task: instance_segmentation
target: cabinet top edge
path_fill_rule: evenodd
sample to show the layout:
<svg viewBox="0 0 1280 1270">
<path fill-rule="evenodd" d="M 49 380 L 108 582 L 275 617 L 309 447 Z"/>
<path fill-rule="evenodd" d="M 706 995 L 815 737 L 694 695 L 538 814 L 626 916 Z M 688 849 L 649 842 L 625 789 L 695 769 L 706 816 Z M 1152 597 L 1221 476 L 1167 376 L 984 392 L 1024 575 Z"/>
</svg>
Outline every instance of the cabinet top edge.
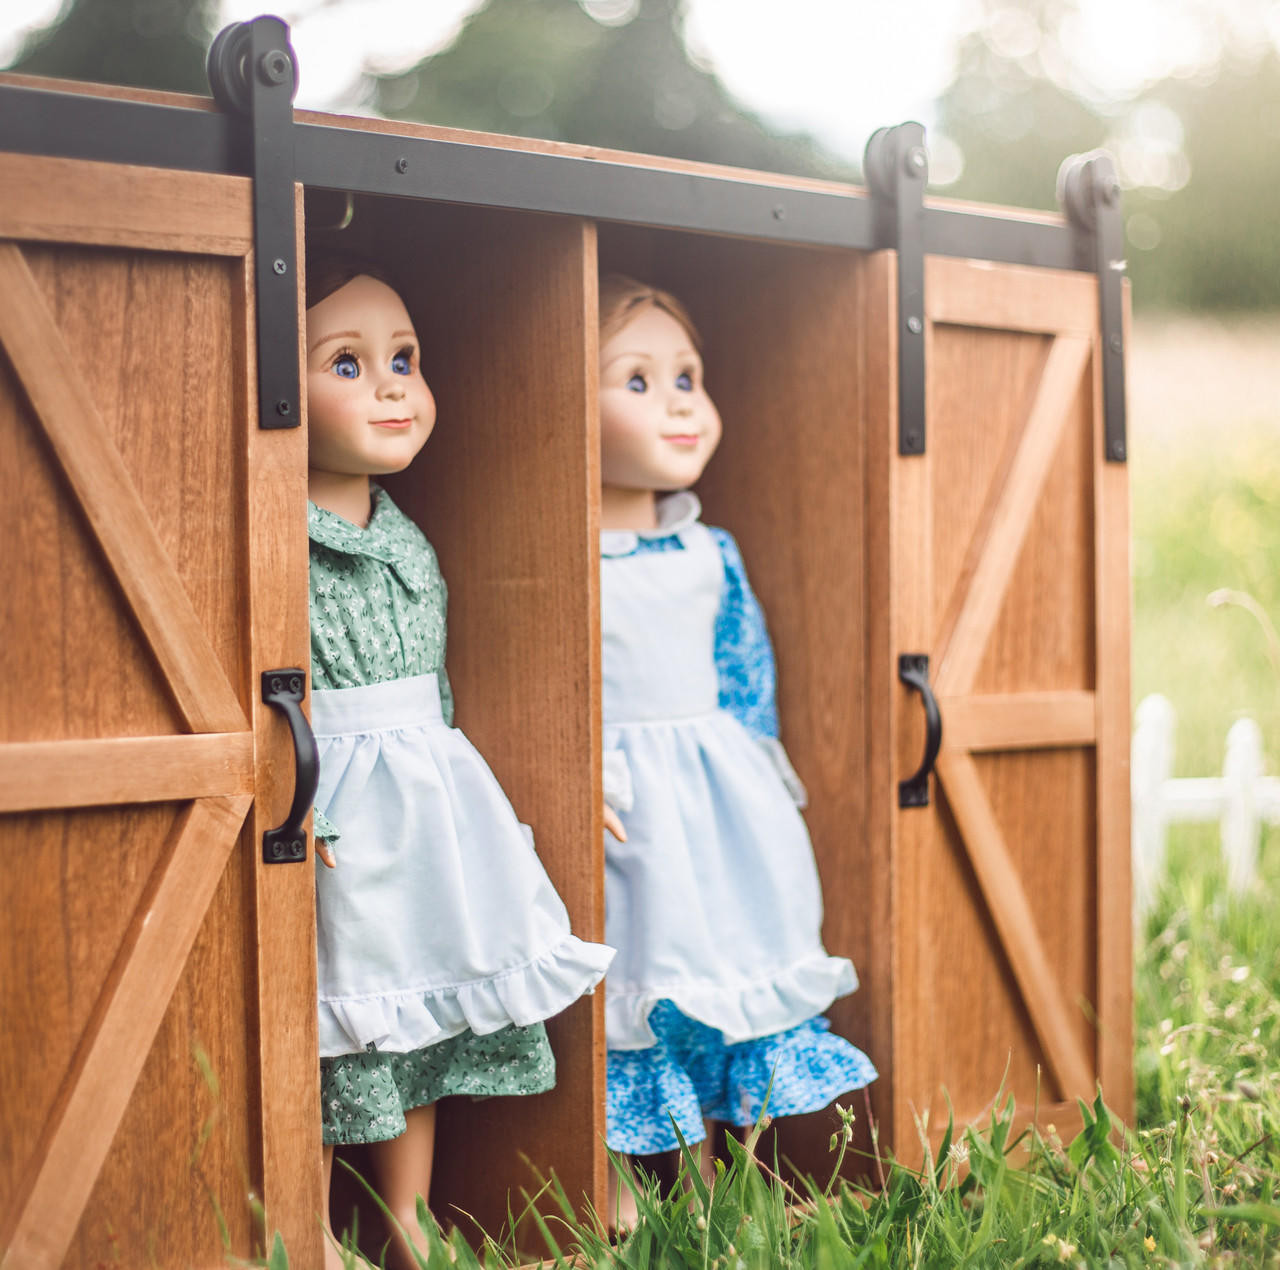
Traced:
<svg viewBox="0 0 1280 1270">
<path fill-rule="evenodd" d="M 859 202 L 870 199 L 867 188 L 857 184 L 608 148 L 405 121 L 310 110 L 296 110 L 296 123 L 344 131 L 554 156 L 647 171 L 687 175 L 794 192 L 824 195 Z M 0 71 L 0 86 L 32 91 L 95 97 L 211 114 L 222 113 L 211 97 L 198 95 Z M 928 194 L 924 206 L 944 213 L 955 212 L 1061 228 L 1067 223 L 1059 213 Z"/>
</svg>

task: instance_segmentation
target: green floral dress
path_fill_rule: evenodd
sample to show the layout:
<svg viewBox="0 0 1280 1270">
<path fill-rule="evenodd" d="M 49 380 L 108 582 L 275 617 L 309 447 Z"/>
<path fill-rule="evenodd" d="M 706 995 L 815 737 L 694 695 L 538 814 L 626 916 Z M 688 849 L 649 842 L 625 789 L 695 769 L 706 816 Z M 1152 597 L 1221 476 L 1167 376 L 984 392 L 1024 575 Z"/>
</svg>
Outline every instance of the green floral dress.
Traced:
<svg viewBox="0 0 1280 1270">
<path fill-rule="evenodd" d="M 320 690 L 358 687 L 430 673 L 438 675 L 445 722 L 452 724 L 453 698 L 444 672 L 447 590 L 432 547 L 380 486 L 372 486 L 372 513 L 366 529 L 309 503 L 311 656 L 313 688 Z M 321 1059 L 322 1138 L 326 1145 L 386 1141 L 405 1132 L 405 1111 L 457 1093 L 477 1097 L 544 1092 L 555 1084 L 554 1057 L 542 1023 L 526 1027 L 511 1026 L 482 1037 L 469 1031 L 408 1054 L 371 1050 Z M 315 834 L 331 843 L 340 843 L 341 831 L 316 809 Z"/>
</svg>

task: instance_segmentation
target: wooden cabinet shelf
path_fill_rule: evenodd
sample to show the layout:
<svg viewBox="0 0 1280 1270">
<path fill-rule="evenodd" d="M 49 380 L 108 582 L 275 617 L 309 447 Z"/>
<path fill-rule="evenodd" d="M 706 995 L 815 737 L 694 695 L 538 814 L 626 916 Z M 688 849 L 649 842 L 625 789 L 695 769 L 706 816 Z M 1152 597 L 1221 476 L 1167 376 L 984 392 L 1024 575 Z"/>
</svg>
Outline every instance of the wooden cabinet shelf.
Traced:
<svg viewBox="0 0 1280 1270">
<path fill-rule="evenodd" d="M 299 244 L 341 243 L 376 259 L 398 280 L 419 333 L 440 420 L 422 455 L 387 486 L 435 545 L 450 589 L 448 665 L 462 725 L 508 790 L 583 938 L 604 937 L 599 621 L 598 276 L 625 271 L 678 293 L 703 333 L 708 386 L 724 420 L 724 442 L 698 489 L 706 518 L 737 537 L 777 647 L 782 736 L 811 797 L 806 814 L 825 890 L 827 948 L 856 962 L 862 987 L 830 1010 L 833 1027 L 869 1053 L 882 1075 L 869 1091 L 883 1149 L 918 1151 L 916 1119 L 981 1118 L 1001 1086 L 1061 1126 L 1098 1081 L 1121 1113 L 1132 1110 L 1128 847 L 1128 573 L 1125 469 L 1104 461 L 1097 277 L 1086 272 L 929 256 L 925 272 L 926 454 L 898 455 L 896 254 L 530 210 L 357 192 L 349 229 L 325 228 L 326 197 L 299 199 Z M 113 1239 L 124 1263 L 209 1264 L 222 1255 L 215 1200 L 238 1256 L 262 1239 L 254 1202 L 301 1266 L 318 1259 L 320 1196 L 312 866 L 263 866 L 260 833 L 281 820 L 294 788 L 288 730 L 255 695 L 263 668 L 308 664 L 305 431 L 257 428 L 250 183 L 242 177 L 0 152 L 0 307 L 23 318 L 0 321 L 0 444 L 4 453 L 6 687 L 0 719 L 0 834 L 10 866 L 0 887 L 4 1109 L 0 1127 L 0 1242 L 21 1266 L 92 1266 Z M 553 1170 L 573 1199 L 605 1209 L 603 994 L 596 993 L 551 1023 L 560 1081 L 550 1095 L 443 1105 L 433 1208 L 499 1229 L 515 1194 Z M 896 783 L 916 767 L 924 744 L 920 699 L 897 680 L 899 654 L 926 654 L 945 729 L 927 808 L 899 809 Z M 780 1125 L 781 1149 L 802 1172 L 824 1172 L 833 1112 Z M 636 177 L 700 169 L 631 156 Z M 392 126 L 312 118 L 327 127 L 382 138 Z"/>
</svg>

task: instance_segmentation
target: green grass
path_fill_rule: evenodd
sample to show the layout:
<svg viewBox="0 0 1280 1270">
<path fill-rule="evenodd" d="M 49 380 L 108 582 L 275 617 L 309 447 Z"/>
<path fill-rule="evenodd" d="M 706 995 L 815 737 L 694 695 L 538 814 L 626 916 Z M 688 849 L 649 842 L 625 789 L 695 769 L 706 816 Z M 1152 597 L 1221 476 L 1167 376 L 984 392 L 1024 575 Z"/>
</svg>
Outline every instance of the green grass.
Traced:
<svg viewBox="0 0 1280 1270">
<path fill-rule="evenodd" d="M 850 1134 L 833 1136 L 831 1179 L 791 1188 L 750 1149 L 731 1143 L 732 1159 L 709 1186 L 687 1165 L 682 1182 L 665 1195 L 652 1185 L 635 1189 L 639 1219 L 621 1240 L 611 1240 L 600 1221 L 581 1221 L 554 1182 L 540 1191 L 538 1225 L 554 1266 L 723 1270 L 966 1267 L 982 1270 L 1010 1267 L 1280 1267 L 1280 921 L 1280 834 L 1264 846 L 1259 884 L 1244 898 L 1228 897 L 1213 833 L 1187 830 L 1173 837 L 1168 880 L 1138 939 L 1136 966 L 1137 1118 L 1134 1127 L 1115 1124 L 1100 1097 L 1085 1113 L 1085 1130 L 1066 1144 L 1050 1130 L 1012 1135 L 1013 1100 L 1003 1100 L 986 1125 L 957 1129 L 919 1171 L 886 1160 L 887 1186 L 873 1190 L 833 1180 Z M 419 1215 L 431 1247 L 421 1263 L 430 1270 L 515 1266 L 528 1259 L 502 1234 L 475 1252 L 458 1232 L 442 1233 L 423 1207 Z M 278 1246 L 272 1270 L 287 1268 L 287 1254 Z"/>
</svg>

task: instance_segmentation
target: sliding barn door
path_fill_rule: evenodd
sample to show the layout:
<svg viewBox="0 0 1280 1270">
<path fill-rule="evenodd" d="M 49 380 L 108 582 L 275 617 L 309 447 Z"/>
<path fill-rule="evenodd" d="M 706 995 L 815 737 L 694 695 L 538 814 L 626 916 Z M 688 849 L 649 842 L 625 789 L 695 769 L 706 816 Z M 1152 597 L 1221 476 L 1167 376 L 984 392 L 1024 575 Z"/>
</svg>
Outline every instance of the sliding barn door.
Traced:
<svg viewBox="0 0 1280 1270">
<path fill-rule="evenodd" d="M 935 1135 L 946 1122 L 949 1102 L 959 1122 L 983 1116 L 1001 1089 L 1066 1133 L 1077 1096 L 1092 1100 L 1097 1082 L 1116 1111 L 1131 1112 L 1130 935 L 1128 853 L 1128 556 L 1126 468 L 1104 462 L 1096 281 L 1092 276 L 971 261 L 929 258 L 926 273 L 926 454 L 903 458 L 886 442 L 891 525 L 887 677 L 897 676 L 900 656 L 927 657 L 928 680 L 941 712 L 942 738 L 927 806 L 896 807 L 891 831 L 895 864 L 895 1142 L 901 1151 L 918 1139 L 914 1119 L 927 1111 Z M 896 783 L 919 766 L 925 749 L 924 702 L 918 691 L 896 683 L 891 715 Z"/>
<path fill-rule="evenodd" d="M 285 1231 L 297 1265 L 317 1264 L 318 1156 L 311 865 L 262 866 L 261 833 L 283 818 L 292 794 L 292 750 L 285 725 L 259 702 L 260 671 L 307 664 L 304 438 L 299 430 L 259 433 L 254 398 L 250 188 L 239 179 L 22 156 L 0 155 L 0 428 L 3 692 L 0 698 L 0 1252 L 3 1268 L 211 1265 L 253 1253 L 272 1229 Z"/>
</svg>

